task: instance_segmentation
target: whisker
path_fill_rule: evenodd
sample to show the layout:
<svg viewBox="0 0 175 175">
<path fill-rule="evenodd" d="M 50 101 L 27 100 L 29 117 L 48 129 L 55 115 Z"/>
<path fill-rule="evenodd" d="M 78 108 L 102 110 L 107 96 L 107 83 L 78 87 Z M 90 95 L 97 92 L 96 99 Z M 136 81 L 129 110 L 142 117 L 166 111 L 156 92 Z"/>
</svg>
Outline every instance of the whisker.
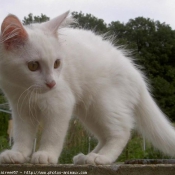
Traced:
<svg viewBox="0 0 175 175">
<path fill-rule="evenodd" d="M 33 120 L 31 119 L 35 118 L 33 112 L 33 110 L 31 104 L 31 100 L 33 104 L 32 97 L 33 97 L 33 93 L 35 89 L 32 89 L 31 94 L 30 92 L 29 103 L 29 114 L 31 114 L 30 119 L 32 124 Z M 33 124 L 35 125 L 34 122 Z"/>
<path fill-rule="evenodd" d="M 37 97 L 36 99 L 37 93 L 37 88 L 35 88 L 34 91 L 34 95 L 33 99 L 34 97 L 33 104 L 33 109 L 35 118 L 36 118 L 37 112 L 36 108 L 37 104 Z"/>
<path fill-rule="evenodd" d="M 37 105 L 38 107 L 38 88 L 34 89 L 36 90 L 35 95 L 35 104 L 34 102 L 35 110 L 35 114 L 37 112 L 36 107 Z M 39 126 L 40 123 L 38 117 L 36 115 L 35 119 Z M 40 88 L 39 87 L 39 89 L 40 89 Z"/>
<path fill-rule="evenodd" d="M 26 98 L 28 95 L 30 91 L 28 91 L 36 85 L 33 85 L 28 88 L 23 91 L 25 92 L 22 92 L 18 99 L 17 106 L 17 112 L 19 116 L 20 117 L 21 117 L 21 113 L 22 107 Z M 24 95 L 24 99 L 23 97 Z M 25 94 L 26 93 L 28 94 Z"/>
<path fill-rule="evenodd" d="M 38 99 L 37 95 L 38 97 L 38 89 L 40 89 L 40 86 L 36 85 L 36 86 L 32 91 L 31 95 L 29 99 L 29 110 L 31 115 L 30 118 L 32 123 L 33 121 L 31 120 L 36 120 L 34 121 L 35 123 L 33 124 L 36 124 L 36 122 L 38 126 L 39 124 L 40 123 L 37 115 L 37 111 L 36 107 L 37 105 Z"/>
</svg>

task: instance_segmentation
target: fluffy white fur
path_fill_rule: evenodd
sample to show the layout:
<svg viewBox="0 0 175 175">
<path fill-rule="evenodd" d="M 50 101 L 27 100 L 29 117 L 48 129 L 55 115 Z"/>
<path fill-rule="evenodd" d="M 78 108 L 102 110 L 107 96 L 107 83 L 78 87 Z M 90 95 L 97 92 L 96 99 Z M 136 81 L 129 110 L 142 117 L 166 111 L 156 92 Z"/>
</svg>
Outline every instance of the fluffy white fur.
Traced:
<svg viewBox="0 0 175 175">
<path fill-rule="evenodd" d="M 16 16 L 10 15 L 5 19 L 1 27 L 0 60 L 0 86 L 8 100 L 12 109 L 14 125 L 14 144 L 11 150 L 6 150 L 0 154 L 0 163 L 24 163 L 30 161 L 35 164 L 43 164 L 56 163 L 61 152 L 71 116 L 74 112 L 86 127 L 98 138 L 98 144 L 94 150 L 87 155 L 79 154 L 73 158 L 74 164 L 111 164 L 117 159 L 126 145 L 130 137 L 130 131 L 134 128 L 135 124 L 145 137 L 151 141 L 156 148 L 171 156 L 175 155 L 175 131 L 165 116 L 158 107 L 150 95 L 146 84 L 142 74 L 136 67 L 131 60 L 124 55 L 122 51 L 113 46 L 110 41 L 104 41 L 102 37 L 96 35 L 92 32 L 81 29 L 75 29 L 67 27 L 60 27 L 63 22 L 64 25 L 68 12 L 46 23 L 23 27 Z M 32 154 L 32 147 L 39 121 L 43 123 L 43 131 L 38 151 Z M 38 61 L 40 66 L 39 70 L 35 71 L 29 71 L 27 64 L 31 61 Z M 54 69 L 54 63 L 56 59 L 61 59 L 61 64 L 58 68 Z M 47 83 L 55 82 L 56 86 L 48 88 Z"/>
</svg>

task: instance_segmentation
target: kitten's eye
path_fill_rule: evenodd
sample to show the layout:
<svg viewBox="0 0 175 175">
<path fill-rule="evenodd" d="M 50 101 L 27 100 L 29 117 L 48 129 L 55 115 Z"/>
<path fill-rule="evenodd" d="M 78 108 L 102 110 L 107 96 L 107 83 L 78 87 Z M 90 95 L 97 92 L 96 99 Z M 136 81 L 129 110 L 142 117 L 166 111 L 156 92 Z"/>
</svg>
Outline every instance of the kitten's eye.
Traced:
<svg viewBox="0 0 175 175">
<path fill-rule="evenodd" d="M 54 64 L 54 69 L 58 68 L 60 65 L 60 59 L 57 59 Z"/>
<path fill-rule="evenodd" d="M 32 62 L 28 62 L 28 67 L 30 71 L 37 71 L 39 68 L 39 62 L 37 61 L 30 61 Z"/>
</svg>

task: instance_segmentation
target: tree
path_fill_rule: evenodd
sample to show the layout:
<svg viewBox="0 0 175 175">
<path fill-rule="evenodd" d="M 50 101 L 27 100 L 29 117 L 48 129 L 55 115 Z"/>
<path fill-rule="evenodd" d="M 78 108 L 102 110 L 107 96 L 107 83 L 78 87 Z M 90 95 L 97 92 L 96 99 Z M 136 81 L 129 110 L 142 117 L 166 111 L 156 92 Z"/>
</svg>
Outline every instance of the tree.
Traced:
<svg viewBox="0 0 175 175">
<path fill-rule="evenodd" d="M 28 17 L 24 17 L 23 24 L 26 25 L 33 23 L 40 23 L 45 22 L 50 20 L 50 18 L 43 14 L 40 15 L 42 16 L 33 16 L 33 14 L 31 13 L 27 15 L 29 16 Z"/>
<path fill-rule="evenodd" d="M 85 29 L 92 30 L 100 34 L 107 32 L 107 26 L 103 19 L 99 19 L 94 16 L 90 14 L 86 14 L 86 15 L 81 12 L 80 13 L 76 12 L 72 12 L 72 16 L 76 19 L 77 19 L 77 22 L 79 23 L 76 23 L 72 26 L 81 28 Z"/>
</svg>

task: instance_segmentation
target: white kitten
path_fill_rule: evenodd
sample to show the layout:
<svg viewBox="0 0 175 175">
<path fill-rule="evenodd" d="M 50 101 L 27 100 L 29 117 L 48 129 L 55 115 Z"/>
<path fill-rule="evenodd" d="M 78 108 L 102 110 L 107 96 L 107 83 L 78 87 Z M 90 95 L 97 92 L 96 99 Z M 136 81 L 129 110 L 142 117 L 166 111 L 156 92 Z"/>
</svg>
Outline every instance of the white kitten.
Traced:
<svg viewBox="0 0 175 175">
<path fill-rule="evenodd" d="M 71 116 L 74 112 L 86 127 L 96 136 L 99 142 L 95 149 L 87 155 L 80 154 L 73 158 L 75 164 L 111 164 L 117 159 L 126 145 L 130 137 L 130 132 L 133 128 L 135 124 L 145 137 L 151 141 L 153 145 L 165 153 L 172 156 L 175 155 L 175 131 L 164 115 L 157 106 L 150 95 L 142 74 L 131 61 L 119 50 L 112 45 L 110 41 L 104 41 L 102 37 L 96 35 L 90 31 L 79 29 L 73 29 L 68 27 L 60 28 L 61 24 L 65 22 L 68 12 L 46 23 L 29 26 L 23 26 L 17 17 L 12 15 L 7 16 L 4 20 L 1 27 L 0 46 L 0 86 L 7 98 L 12 109 L 14 125 L 14 144 L 11 150 L 7 150 L 1 153 L 0 158 L 0 163 L 24 163 L 29 161 L 31 156 L 31 163 L 39 164 L 56 163 L 61 152 Z M 39 121 L 43 123 L 43 130 L 38 151 L 32 155 L 32 147 Z"/>
</svg>

